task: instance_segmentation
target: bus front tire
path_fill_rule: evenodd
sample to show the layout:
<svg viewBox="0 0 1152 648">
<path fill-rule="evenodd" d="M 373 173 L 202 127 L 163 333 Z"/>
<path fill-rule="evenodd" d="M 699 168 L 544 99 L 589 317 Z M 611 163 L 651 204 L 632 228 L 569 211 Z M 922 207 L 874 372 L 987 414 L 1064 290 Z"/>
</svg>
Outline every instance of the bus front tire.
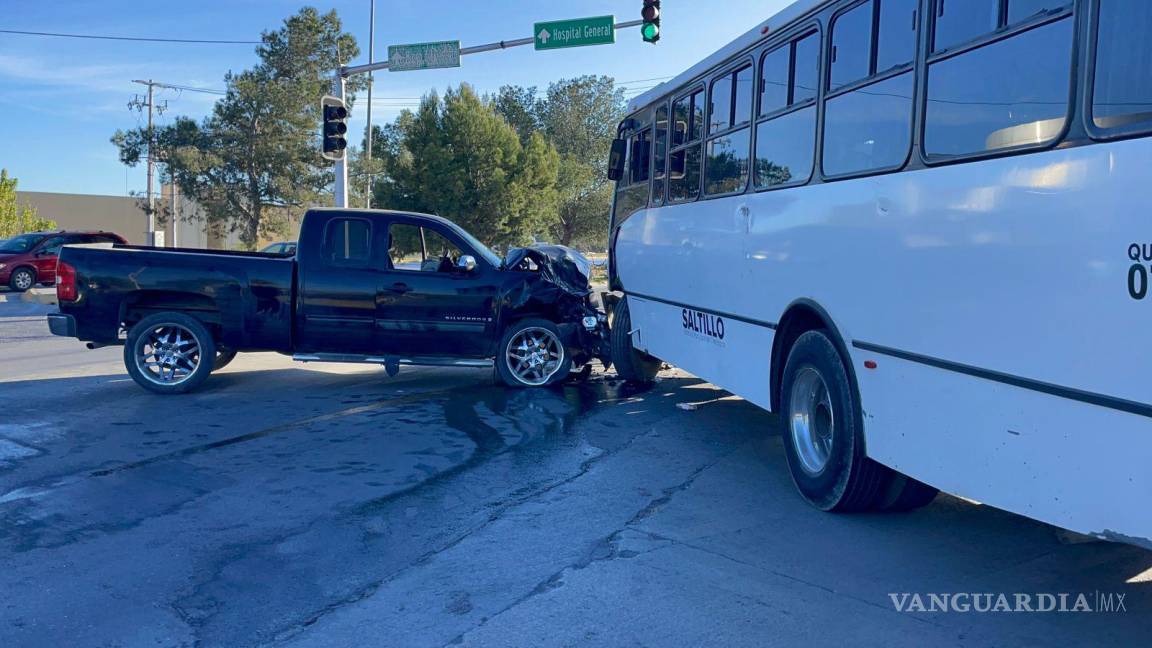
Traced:
<svg viewBox="0 0 1152 648">
<path fill-rule="evenodd" d="M 784 442 L 789 470 L 795 485 L 803 497 L 813 506 L 823 511 L 852 512 L 874 509 L 892 471 L 866 457 L 864 452 L 863 429 L 857 395 L 840 353 L 824 331 L 816 330 L 802 334 L 790 350 L 783 374 L 780 396 L 781 410 L 785 417 Z"/>
<path fill-rule="evenodd" d="M 662 365 L 660 360 L 635 349 L 632 344 L 630 316 L 626 298 L 618 303 L 613 311 L 613 317 L 610 327 L 610 346 L 611 360 L 619 377 L 627 382 L 648 383 L 654 380 Z"/>
</svg>

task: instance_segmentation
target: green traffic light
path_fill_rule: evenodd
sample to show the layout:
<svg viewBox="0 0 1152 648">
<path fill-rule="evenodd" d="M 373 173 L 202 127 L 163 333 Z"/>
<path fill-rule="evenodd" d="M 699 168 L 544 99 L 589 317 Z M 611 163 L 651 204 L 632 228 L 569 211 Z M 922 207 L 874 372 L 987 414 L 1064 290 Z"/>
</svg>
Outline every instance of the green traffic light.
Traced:
<svg viewBox="0 0 1152 648">
<path fill-rule="evenodd" d="M 655 42 L 659 37 L 659 27 L 653 23 L 645 23 L 641 28 L 641 33 L 644 40 L 648 42 Z"/>
</svg>

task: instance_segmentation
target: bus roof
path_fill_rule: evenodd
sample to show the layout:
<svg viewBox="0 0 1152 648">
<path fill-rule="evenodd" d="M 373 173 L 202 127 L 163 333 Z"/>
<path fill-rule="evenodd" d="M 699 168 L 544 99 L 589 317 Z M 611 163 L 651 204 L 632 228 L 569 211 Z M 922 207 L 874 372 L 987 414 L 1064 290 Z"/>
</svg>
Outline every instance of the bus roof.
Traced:
<svg viewBox="0 0 1152 648">
<path fill-rule="evenodd" d="M 712 68 L 719 65 L 733 55 L 751 46 L 765 38 L 765 27 L 769 34 L 789 25 L 793 21 L 830 0 L 797 0 L 790 5 L 678 75 L 631 99 L 628 105 L 628 113 L 631 114 L 682 85 L 691 81 Z"/>
</svg>

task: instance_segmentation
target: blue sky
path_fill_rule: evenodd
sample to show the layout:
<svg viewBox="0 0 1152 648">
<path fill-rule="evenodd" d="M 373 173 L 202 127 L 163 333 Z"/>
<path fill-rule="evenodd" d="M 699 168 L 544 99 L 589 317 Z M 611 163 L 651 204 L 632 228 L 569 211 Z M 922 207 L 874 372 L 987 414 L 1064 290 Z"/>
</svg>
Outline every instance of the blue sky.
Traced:
<svg viewBox="0 0 1152 648">
<path fill-rule="evenodd" d="M 19 180 L 21 190 L 122 195 L 144 188 L 143 167 L 128 169 L 119 163 L 109 138 L 115 130 L 135 127 L 143 118 L 126 106 L 144 88 L 130 81 L 147 77 L 172 84 L 221 89 L 225 72 L 243 70 L 256 62 L 253 45 L 168 44 L 67 39 L 0 34 L 0 165 Z M 466 81 L 486 93 L 506 84 L 546 86 L 552 80 L 586 74 L 609 74 L 635 92 L 654 83 L 640 80 L 675 75 L 788 4 L 789 0 L 731 0 L 699 2 L 663 0 L 662 41 L 654 46 L 643 43 L 636 29 L 618 32 L 616 45 L 541 52 L 525 47 L 464 57 L 459 69 L 401 73 L 377 72 L 374 94 L 374 123 L 393 119 L 402 107 L 429 91 Z M 152 4 L 114 0 L 4 0 L 0 29 L 129 36 L 257 41 L 261 31 L 278 27 L 283 19 L 310 3 L 324 11 L 334 8 L 361 44 L 362 56 L 351 64 L 367 62 L 369 0 L 344 0 L 309 3 L 297 0 L 213 0 Z M 525 0 L 376 0 L 376 58 L 384 59 L 389 44 L 458 39 L 466 46 L 529 36 L 534 21 L 611 14 L 619 21 L 637 19 L 641 0 L 582 0 L 578 2 L 544 2 Z M 214 95 L 166 90 L 157 97 L 169 104 L 160 124 L 179 114 L 200 118 L 211 110 Z M 361 96 L 349 129 L 362 133 L 365 107 Z"/>
</svg>

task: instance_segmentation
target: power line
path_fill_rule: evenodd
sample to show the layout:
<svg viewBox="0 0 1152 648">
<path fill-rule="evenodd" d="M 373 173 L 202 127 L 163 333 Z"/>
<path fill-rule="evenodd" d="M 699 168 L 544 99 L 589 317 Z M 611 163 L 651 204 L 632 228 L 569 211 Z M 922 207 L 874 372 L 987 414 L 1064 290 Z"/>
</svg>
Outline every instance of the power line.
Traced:
<svg viewBox="0 0 1152 648">
<path fill-rule="evenodd" d="M 228 94 L 224 91 L 206 88 L 169 84 L 156 84 L 162 87 L 182 91 L 186 91 L 223 96 Z"/>
<path fill-rule="evenodd" d="M 228 40 L 202 39 L 186 39 L 118 36 L 81 34 L 12 30 L 0 30 L 0 33 L 19 35 L 52 37 L 86 39 L 125 41 L 205 44 L 261 44 L 262 41 Z"/>
</svg>

